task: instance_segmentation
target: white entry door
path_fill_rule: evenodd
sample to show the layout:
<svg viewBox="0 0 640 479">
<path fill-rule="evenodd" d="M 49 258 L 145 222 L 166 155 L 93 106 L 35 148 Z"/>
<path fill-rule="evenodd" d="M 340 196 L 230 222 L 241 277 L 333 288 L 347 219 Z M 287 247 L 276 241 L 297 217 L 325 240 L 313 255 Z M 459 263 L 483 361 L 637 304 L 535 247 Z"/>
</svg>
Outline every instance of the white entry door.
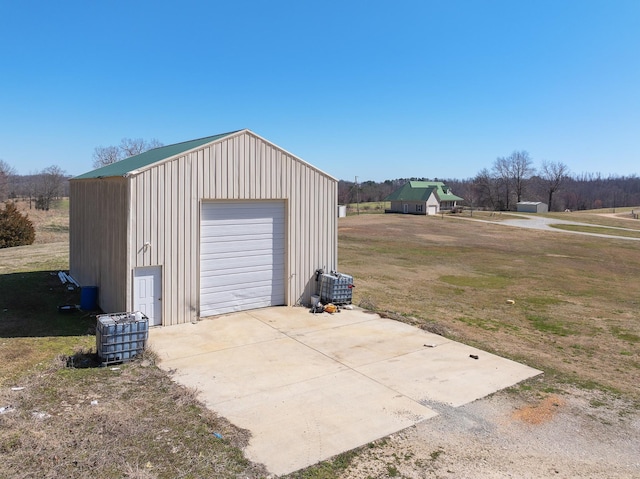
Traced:
<svg viewBox="0 0 640 479">
<path fill-rule="evenodd" d="M 149 267 L 143 267 L 135 268 L 134 273 L 134 289 L 133 293 L 134 297 L 133 306 L 134 311 L 139 311 L 149 318 L 149 326 L 162 325 L 162 315 L 161 299 L 162 291 L 161 270 L 161 266 L 151 266 Z"/>
</svg>

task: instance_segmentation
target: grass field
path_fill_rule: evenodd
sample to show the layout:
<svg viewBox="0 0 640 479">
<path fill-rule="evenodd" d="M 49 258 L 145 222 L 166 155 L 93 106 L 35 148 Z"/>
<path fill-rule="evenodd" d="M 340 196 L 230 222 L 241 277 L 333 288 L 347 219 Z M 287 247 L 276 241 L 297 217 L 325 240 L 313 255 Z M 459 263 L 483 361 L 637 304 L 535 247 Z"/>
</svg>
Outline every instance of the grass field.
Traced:
<svg viewBox="0 0 640 479">
<path fill-rule="evenodd" d="M 390 208 L 390 202 L 363 202 L 359 203 L 352 203 L 347 205 L 347 213 L 350 217 L 352 215 L 365 214 L 377 214 L 384 213 L 385 209 Z"/>
<path fill-rule="evenodd" d="M 0 478 L 32 477 L 45 478 L 125 478 L 144 479 L 265 477 L 265 469 L 246 460 L 241 452 L 248 440 L 248 435 L 207 409 L 196 398 L 196 392 L 180 387 L 155 365 L 152 352 L 140 360 L 113 368 L 99 368 L 95 353 L 95 316 L 80 312 L 59 314 L 59 304 L 79 304 L 79 291 L 67 291 L 54 272 L 68 267 L 68 202 L 63 201 L 47 212 L 28 211 L 36 229 L 35 245 L 0 250 L 0 410 Z"/>
<path fill-rule="evenodd" d="M 613 397 L 623 397 L 640 406 L 640 325 L 638 317 L 640 298 L 640 242 L 516 228 L 443 216 L 363 215 L 339 219 L 339 270 L 355 276 L 354 303 L 546 371 L 543 379 L 513 388 L 514 394 L 562 390 L 567 386 L 602 390 Z M 193 392 L 180 387 L 154 365 L 153 354 L 115 369 L 95 367 L 94 317 L 81 313 L 59 314 L 58 304 L 78 302 L 78 292 L 67 291 L 51 273 L 68 267 L 68 203 L 62 202 L 54 211 L 28 213 L 36 225 L 36 245 L 0 250 L 0 409 L 5 408 L 0 417 L 0 477 L 139 478 L 208 477 L 265 477 L 264 469 L 247 461 L 240 453 L 248 435 L 206 409 Z M 354 451 L 290 476 L 297 478 L 335 478 L 359 452 Z M 573 213 L 569 219 L 607 227 L 627 226 L 626 218 L 581 212 L 579 219 Z"/>
<path fill-rule="evenodd" d="M 340 269 L 356 277 L 355 301 L 426 327 L 433 323 L 448 330 L 450 336 L 545 370 L 549 378 L 606 388 L 639 398 L 637 386 L 640 376 L 638 305 L 640 301 L 640 242 L 516 228 L 450 218 L 401 215 L 362 216 L 341 219 L 339 237 Z"/>
</svg>

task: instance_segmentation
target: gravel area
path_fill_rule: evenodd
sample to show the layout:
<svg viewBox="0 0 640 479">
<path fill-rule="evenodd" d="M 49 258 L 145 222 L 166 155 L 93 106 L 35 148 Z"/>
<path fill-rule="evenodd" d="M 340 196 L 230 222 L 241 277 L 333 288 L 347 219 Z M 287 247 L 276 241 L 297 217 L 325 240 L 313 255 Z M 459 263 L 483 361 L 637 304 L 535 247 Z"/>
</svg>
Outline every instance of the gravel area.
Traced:
<svg viewBox="0 0 640 479">
<path fill-rule="evenodd" d="M 428 403 L 441 414 L 418 425 L 379 441 L 361 453 L 342 477 L 346 479 L 394 477 L 415 478 L 598 478 L 640 478 L 640 415 L 636 404 L 597 392 L 574 389 L 560 393 L 540 394 L 516 393 L 504 391 L 458 408 Z"/>
</svg>

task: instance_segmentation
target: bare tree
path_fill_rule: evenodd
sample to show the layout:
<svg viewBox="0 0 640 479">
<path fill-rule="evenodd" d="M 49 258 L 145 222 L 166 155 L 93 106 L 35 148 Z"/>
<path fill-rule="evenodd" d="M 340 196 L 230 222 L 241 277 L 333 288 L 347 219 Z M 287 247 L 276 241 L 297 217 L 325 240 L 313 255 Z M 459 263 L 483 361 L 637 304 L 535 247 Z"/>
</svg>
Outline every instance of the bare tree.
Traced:
<svg viewBox="0 0 640 479">
<path fill-rule="evenodd" d="M 114 146 L 103 147 L 101 146 L 94 149 L 93 158 L 93 168 L 99 168 L 119 161 L 124 158 L 118 146 Z"/>
<path fill-rule="evenodd" d="M 484 168 L 474 177 L 473 182 L 476 193 L 476 204 L 489 207 L 493 210 L 497 209 L 499 202 L 498 179 L 486 168 Z"/>
<path fill-rule="evenodd" d="M 12 177 L 16 175 L 16 170 L 12 167 L 6 162 L 2 159 L 0 159 L 0 201 L 3 201 L 7 199 L 10 193 L 11 181 Z"/>
<path fill-rule="evenodd" d="M 480 188 L 478 183 L 476 183 L 476 178 L 469 178 L 461 181 L 455 180 L 447 180 L 447 185 L 453 186 L 455 185 L 456 194 L 463 197 L 463 204 L 469 207 L 470 209 L 471 216 L 473 216 L 473 210 L 479 206 L 480 194 Z"/>
<path fill-rule="evenodd" d="M 520 202 L 524 193 L 527 180 L 536 172 L 532 161 L 527 151 L 514 151 L 508 159 L 510 166 L 512 180 L 517 200 L 517 202 Z"/>
<path fill-rule="evenodd" d="M 515 198 L 517 202 L 521 201 L 525 191 L 526 183 L 535 172 L 532 160 L 527 151 L 515 151 L 508 157 L 500 157 L 495 160 L 493 168 L 494 174 L 498 180 L 502 192 L 504 197 L 504 209 L 509 210 L 512 193 L 515 194 Z"/>
<path fill-rule="evenodd" d="M 548 196 L 548 207 L 549 211 L 552 211 L 552 204 L 553 194 L 559 190 L 564 180 L 567 178 L 569 170 L 567 166 L 561 162 L 551 162 L 543 161 L 541 168 L 541 172 L 540 176 L 544 182 Z"/>
<path fill-rule="evenodd" d="M 98 147 L 94 149 L 93 157 L 94 161 L 93 164 L 94 168 L 99 168 L 116 162 L 145 152 L 151 149 L 163 146 L 161 142 L 155 138 L 148 141 L 139 138 L 137 139 L 123 138 L 118 146 Z"/>
<path fill-rule="evenodd" d="M 500 157 L 495 160 L 492 170 L 492 176 L 495 182 L 496 198 L 496 209 L 510 210 L 511 191 L 511 171 L 508 159 L 503 157 Z"/>
<path fill-rule="evenodd" d="M 155 138 L 148 141 L 140 138 L 136 139 L 124 138 L 121 141 L 119 148 L 123 154 L 124 158 L 126 158 L 140 154 L 151 149 L 163 146 L 164 145 Z"/>
<path fill-rule="evenodd" d="M 60 192 L 63 184 L 67 179 L 66 173 L 58 166 L 53 165 L 44 169 L 39 176 L 39 180 L 37 186 L 37 190 L 36 209 L 49 210 L 52 200 L 60 196 Z"/>
</svg>

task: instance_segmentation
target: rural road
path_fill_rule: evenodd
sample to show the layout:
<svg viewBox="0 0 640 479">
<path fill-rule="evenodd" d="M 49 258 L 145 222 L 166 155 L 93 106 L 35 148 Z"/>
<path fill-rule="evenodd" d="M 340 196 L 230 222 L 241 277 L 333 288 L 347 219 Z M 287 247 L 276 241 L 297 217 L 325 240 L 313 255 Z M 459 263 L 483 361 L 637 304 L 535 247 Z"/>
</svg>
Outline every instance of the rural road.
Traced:
<svg viewBox="0 0 640 479">
<path fill-rule="evenodd" d="M 621 239 L 635 241 L 640 241 L 639 237 L 632 237 L 618 236 L 607 234 L 572 231 L 555 228 L 551 225 L 557 224 L 574 225 L 588 227 L 601 227 L 613 230 L 630 231 L 638 232 L 638 230 L 627 228 L 604 226 L 578 222 L 562 220 L 551 218 L 532 216 L 521 216 L 508 214 L 509 217 L 513 217 L 513 219 L 506 219 L 499 221 L 493 221 L 480 219 L 456 217 L 463 219 L 467 219 L 500 225 L 559 232 L 586 235 L 607 238 Z"/>
</svg>

